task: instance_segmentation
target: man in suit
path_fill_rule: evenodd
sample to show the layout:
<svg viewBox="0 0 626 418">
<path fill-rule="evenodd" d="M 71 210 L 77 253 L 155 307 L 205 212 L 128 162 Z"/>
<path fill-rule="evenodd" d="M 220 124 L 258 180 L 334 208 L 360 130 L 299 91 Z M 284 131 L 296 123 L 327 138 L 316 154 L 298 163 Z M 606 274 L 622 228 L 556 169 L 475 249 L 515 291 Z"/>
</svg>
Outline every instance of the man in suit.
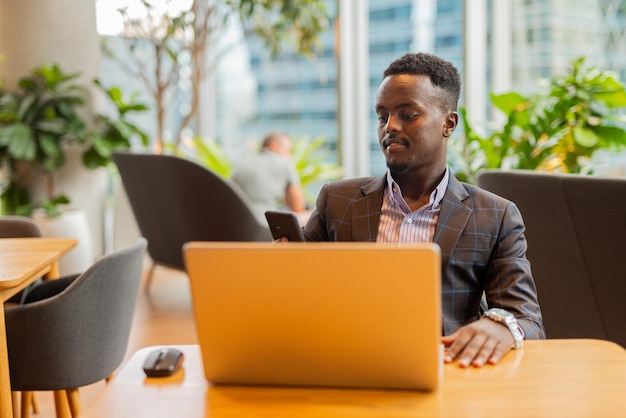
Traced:
<svg viewBox="0 0 626 418">
<path fill-rule="evenodd" d="M 348 179 L 327 184 L 320 190 L 315 209 L 303 231 L 307 241 L 366 241 L 406 243 L 411 242 L 434 242 L 440 246 L 442 257 L 442 296 L 443 342 L 446 347 L 445 362 L 457 361 L 461 367 L 495 364 L 511 349 L 523 347 L 523 338 L 546 338 L 529 261 L 526 257 L 527 244 L 521 214 L 513 203 L 493 194 L 457 180 L 446 164 L 447 143 L 458 124 L 457 104 L 460 93 L 460 76 L 452 64 L 434 55 L 409 53 L 394 61 L 385 71 L 376 98 L 379 143 L 389 169 L 381 178 L 366 178 Z M 480 306 L 483 295 L 489 309 L 485 312 Z"/>
</svg>

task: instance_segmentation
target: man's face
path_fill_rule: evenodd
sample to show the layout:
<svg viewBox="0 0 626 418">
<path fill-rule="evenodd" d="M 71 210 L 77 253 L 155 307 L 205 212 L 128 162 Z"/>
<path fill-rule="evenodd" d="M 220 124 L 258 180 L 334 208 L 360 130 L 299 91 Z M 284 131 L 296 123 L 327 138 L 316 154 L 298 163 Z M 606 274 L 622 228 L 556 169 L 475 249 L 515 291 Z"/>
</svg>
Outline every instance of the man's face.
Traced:
<svg viewBox="0 0 626 418">
<path fill-rule="evenodd" d="M 376 100 L 376 111 L 378 118 L 378 136 L 380 146 L 386 159 L 387 165 L 393 173 L 406 173 L 417 171 L 429 174 L 431 169 L 440 170 L 446 163 L 447 140 L 454 130 L 458 120 L 457 112 L 447 112 L 442 109 L 442 97 L 443 91 L 433 86 L 428 76 L 400 74 L 384 78 L 379 88 Z"/>
<path fill-rule="evenodd" d="M 273 141 L 269 144 L 268 148 L 274 152 L 286 158 L 291 158 L 292 154 L 292 143 L 290 137 L 280 137 Z"/>
</svg>

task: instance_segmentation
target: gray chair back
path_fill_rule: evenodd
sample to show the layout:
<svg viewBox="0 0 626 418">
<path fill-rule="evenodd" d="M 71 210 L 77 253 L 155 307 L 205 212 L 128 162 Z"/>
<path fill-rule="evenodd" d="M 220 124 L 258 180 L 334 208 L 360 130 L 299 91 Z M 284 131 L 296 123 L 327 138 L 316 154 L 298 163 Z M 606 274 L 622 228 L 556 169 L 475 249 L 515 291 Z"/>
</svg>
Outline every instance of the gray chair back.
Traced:
<svg viewBox="0 0 626 418">
<path fill-rule="evenodd" d="M 104 379 L 111 375 L 121 363 L 126 351 L 142 272 L 143 258 L 147 244 L 145 238 L 139 238 L 129 247 L 103 256 L 59 293 L 46 299 L 6 309 L 5 314 L 11 385 L 13 391 L 61 390 L 81 387 Z"/>
<path fill-rule="evenodd" d="M 22 216 L 6 215 L 4 216 L 0 216 L 0 238 L 34 238 L 43 236 L 43 232 L 39 226 L 30 218 Z M 23 303 L 26 292 L 22 290 L 6 301 L 9 303 Z M 31 288 L 41 281 L 39 278 L 36 282 L 31 283 L 28 288 Z"/>
<path fill-rule="evenodd" d="M 183 244 L 190 241 L 272 241 L 268 225 L 260 222 L 255 216 L 245 195 L 233 185 L 197 163 L 175 156 L 118 152 L 112 156 L 119 170 L 120 176 L 141 233 L 148 241 L 148 253 L 154 262 L 167 266 L 184 270 L 182 251 Z"/>
<path fill-rule="evenodd" d="M 597 338 L 615 341 L 626 348 L 626 253 L 626 240 L 622 235 L 626 228 L 626 179 L 566 174 L 544 173 L 527 170 L 486 170 L 478 174 L 477 185 L 515 202 L 524 218 L 528 243 L 528 255 L 537 287 L 539 300 L 548 338 Z"/>
<path fill-rule="evenodd" d="M 0 238 L 23 238 L 42 237 L 43 233 L 41 229 L 31 218 L 20 216 L 5 215 L 7 216 L 0 216 Z"/>
</svg>

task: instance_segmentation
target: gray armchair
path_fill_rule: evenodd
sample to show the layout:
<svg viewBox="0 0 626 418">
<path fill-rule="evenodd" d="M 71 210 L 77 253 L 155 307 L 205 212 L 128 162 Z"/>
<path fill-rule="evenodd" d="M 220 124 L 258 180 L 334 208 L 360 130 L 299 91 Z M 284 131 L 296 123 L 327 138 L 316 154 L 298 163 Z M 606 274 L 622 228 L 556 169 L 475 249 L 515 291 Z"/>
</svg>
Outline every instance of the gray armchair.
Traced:
<svg viewBox="0 0 626 418">
<path fill-rule="evenodd" d="M 192 161 L 174 156 L 119 152 L 113 154 L 113 159 L 117 166 L 140 232 L 148 240 L 148 252 L 153 262 L 147 278 L 145 289 L 149 289 L 154 267 L 159 264 L 184 271 L 182 244 L 191 241 L 271 241 L 272 237 L 267 224 L 260 222 L 255 215 L 247 198 L 237 186 L 221 178 L 211 171 Z"/>
<path fill-rule="evenodd" d="M 145 238 L 139 238 L 129 247 L 101 257 L 88 269 L 73 280 L 50 281 L 37 286 L 26 298 L 25 304 L 5 309 L 5 315 L 11 386 L 13 391 L 66 391 L 73 418 L 81 413 L 77 388 L 108 378 L 120 364 L 126 352 L 142 272 L 143 258 L 147 244 Z M 48 286 L 55 288 L 49 296 L 45 291 Z M 59 284 L 67 286 L 57 293 Z M 34 293 L 44 293 L 36 297 Z"/>
<path fill-rule="evenodd" d="M 531 263 L 548 338 L 596 338 L 610 340 L 626 346 L 626 240 L 623 235 L 626 230 L 626 179 L 568 174 L 544 173 L 527 170 L 486 170 L 478 174 L 477 182 L 479 186 L 511 200 L 517 204 L 525 221 L 528 244 L 528 257 Z"/>
<path fill-rule="evenodd" d="M 25 238 L 42 237 L 43 233 L 41 229 L 31 218 L 20 216 L 0 216 L 0 238 Z M 26 291 L 22 291 L 12 297 L 6 302 L 10 303 L 22 303 L 25 297 Z M 39 280 L 31 284 L 28 288 L 31 288 L 41 282 L 40 278 Z"/>
</svg>

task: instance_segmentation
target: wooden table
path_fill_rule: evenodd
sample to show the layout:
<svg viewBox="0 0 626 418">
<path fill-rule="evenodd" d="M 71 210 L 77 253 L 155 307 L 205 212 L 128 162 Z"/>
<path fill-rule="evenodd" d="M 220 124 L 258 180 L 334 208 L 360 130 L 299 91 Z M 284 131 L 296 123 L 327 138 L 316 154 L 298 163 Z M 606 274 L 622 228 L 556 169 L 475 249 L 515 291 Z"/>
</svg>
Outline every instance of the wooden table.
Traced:
<svg viewBox="0 0 626 418">
<path fill-rule="evenodd" d="M 204 379 L 198 346 L 178 346 L 185 354 L 184 368 L 176 375 L 166 378 L 146 378 L 141 369 L 146 354 L 157 347 L 149 347 L 137 351 L 104 392 L 87 410 L 86 418 L 167 417 L 201 418 L 280 417 L 290 418 L 333 417 L 534 417 L 624 417 L 626 413 L 626 351 L 616 344 L 598 340 L 546 340 L 542 341 L 526 341 L 523 351 L 509 353 L 499 365 L 480 368 L 461 369 L 455 364 L 445 365 L 442 387 L 431 393 L 400 391 L 226 386 L 210 386 Z"/>
<path fill-rule="evenodd" d="M 8 239 L 0 239 L 0 292 L 3 303 L 21 290 L 40 277 L 54 278 L 58 276 L 58 259 L 77 245 L 77 240 L 66 238 L 12 238 Z M 12 417 L 12 402 L 5 326 L 4 309 L 0 309 L 0 417 Z"/>
</svg>

